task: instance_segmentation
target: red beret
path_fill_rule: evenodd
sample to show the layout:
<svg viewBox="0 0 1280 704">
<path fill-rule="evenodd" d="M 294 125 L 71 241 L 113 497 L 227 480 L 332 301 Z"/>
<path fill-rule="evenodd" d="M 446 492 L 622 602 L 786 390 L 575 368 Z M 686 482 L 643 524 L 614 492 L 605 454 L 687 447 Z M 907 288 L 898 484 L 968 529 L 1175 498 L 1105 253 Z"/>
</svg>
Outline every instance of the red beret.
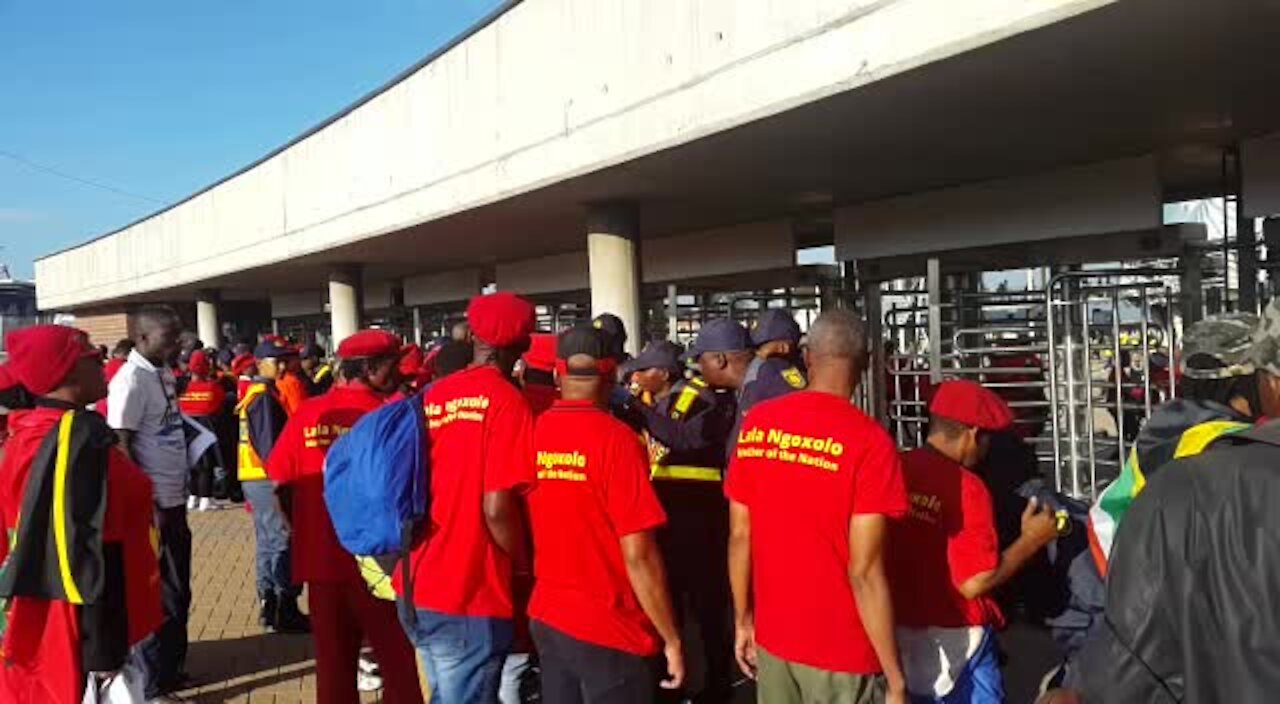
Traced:
<svg viewBox="0 0 1280 704">
<path fill-rule="evenodd" d="M 400 354 L 401 344 L 400 339 L 393 334 L 384 330 L 369 329 L 359 331 L 342 340 L 337 349 L 337 357 L 344 360 L 351 359 L 396 356 Z"/>
<path fill-rule="evenodd" d="M 79 329 L 58 325 L 38 325 L 12 331 L 5 338 L 5 346 L 10 360 L 0 367 L 0 388 L 9 388 L 19 384 L 32 394 L 42 396 L 58 388 L 80 359 L 99 356 L 98 350 L 90 345 L 87 334 Z"/>
<path fill-rule="evenodd" d="M 467 319 L 475 338 L 493 347 L 501 348 L 513 346 L 526 340 L 533 331 L 535 313 L 533 305 L 528 301 L 510 292 L 498 292 L 492 294 L 477 296 L 472 299 L 467 310 Z"/>
<path fill-rule="evenodd" d="M 530 348 L 523 356 L 524 362 L 528 368 L 549 372 L 554 370 L 557 357 L 556 351 L 557 343 L 557 336 L 553 334 L 532 334 L 530 340 Z"/>
<path fill-rule="evenodd" d="M 1014 417 L 1006 402 L 995 393 L 975 382 L 966 380 L 952 380 L 941 383 L 934 393 L 930 406 L 931 413 L 971 427 L 987 430 L 1003 430 L 1012 424 Z"/>
<path fill-rule="evenodd" d="M 208 356 L 201 350 L 195 350 L 191 355 L 188 361 L 188 368 L 191 373 L 203 376 L 209 374 L 211 366 Z"/>
<path fill-rule="evenodd" d="M 243 353 L 234 358 L 230 366 L 231 372 L 236 376 L 242 376 L 252 370 L 255 364 L 255 359 L 253 355 L 249 353 Z"/>
<path fill-rule="evenodd" d="M 400 350 L 399 372 L 406 378 L 412 378 L 417 376 L 422 370 L 425 356 L 420 346 L 414 343 L 410 343 L 403 346 Z"/>
</svg>

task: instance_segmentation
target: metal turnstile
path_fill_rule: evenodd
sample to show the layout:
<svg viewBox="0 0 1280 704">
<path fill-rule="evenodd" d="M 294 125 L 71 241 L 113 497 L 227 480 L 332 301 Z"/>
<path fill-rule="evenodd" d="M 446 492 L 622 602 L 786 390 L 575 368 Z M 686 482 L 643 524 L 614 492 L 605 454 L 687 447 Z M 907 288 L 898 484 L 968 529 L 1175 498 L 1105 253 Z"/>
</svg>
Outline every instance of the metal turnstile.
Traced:
<svg viewBox="0 0 1280 704">
<path fill-rule="evenodd" d="M 1020 291 L 985 291 L 979 277 L 942 277 L 935 268 L 930 275 L 881 283 L 878 305 L 882 338 L 883 409 L 890 431 L 902 448 L 922 445 L 927 429 L 927 406 L 933 386 L 945 379 L 972 379 L 1000 394 L 1015 412 L 1015 430 L 1034 449 L 1042 475 L 1053 480 L 1059 491 L 1089 500 L 1116 475 L 1138 429 L 1156 405 L 1176 395 L 1176 365 L 1180 324 L 1179 271 L 1173 267 L 1073 271 L 1050 276 L 1043 288 Z"/>
</svg>

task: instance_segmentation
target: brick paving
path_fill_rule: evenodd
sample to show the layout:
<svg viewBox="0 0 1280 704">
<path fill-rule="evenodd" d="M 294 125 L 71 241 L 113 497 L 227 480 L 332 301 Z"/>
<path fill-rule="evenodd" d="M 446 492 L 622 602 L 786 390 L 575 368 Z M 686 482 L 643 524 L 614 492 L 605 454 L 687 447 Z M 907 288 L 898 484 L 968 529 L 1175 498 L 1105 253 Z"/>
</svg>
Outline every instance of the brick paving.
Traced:
<svg viewBox="0 0 1280 704">
<path fill-rule="evenodd" d="M 241 704 L 303 704 L 316 701 L 314 667 L 310 637 L 268 634 L 257 626 L 254 580 L 254 546 L 251 517 L 240 506 L 219 511 L 189 514 L 193 537 L 193 603 L 189 631 L 191 642 L 186 668 L 193 678 L 193 687 L 179 693 L 186 701 L 204 703 L 235 702 Z M 1010 661 L 1005 673 L 1010 702 L 1032 702 L 1039 677 L 1054 663 L 1055 653 L 1045 631 L 1017 624 L 1001 636 Z M 755 701 L 750 687 L 739 687 L 734 702 Z M 380 702 L 380 698 L 374 693 L 362 694 L 362 702 Z"/>
<path fill-rule="evenodd" d="M 189 514 L 193 538 L 193 598 L 189 632 L 191 642 L 186 669 L 192 677 L 193 687 L 179 693 L 186 701 L 206 703 L 302 704 L 316 701 L 314 666 L 310 636 L 266 634 L 258 625 L 254 581 L 254 543 L 251 516 L 239 506 L 218 511 Z M 376 693 L 362 694 L 362 702 L 380 702 Z M 305 611 L 305 595 L 301 603 Z"/>
</svg>

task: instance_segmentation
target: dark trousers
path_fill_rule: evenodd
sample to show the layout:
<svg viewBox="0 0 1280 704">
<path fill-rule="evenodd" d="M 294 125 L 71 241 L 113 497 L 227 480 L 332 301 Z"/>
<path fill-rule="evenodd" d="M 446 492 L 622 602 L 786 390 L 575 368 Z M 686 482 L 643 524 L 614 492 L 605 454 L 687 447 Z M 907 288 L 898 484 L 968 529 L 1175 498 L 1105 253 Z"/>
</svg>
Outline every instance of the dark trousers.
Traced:
<svg viewBox="0 0 1280 704">
<path fill-rule="evenodd" d="M 190 494 L 200 498 L 210 498 L 215 496 L 215 472 L 219 467 L 223 466 L 222 455 L 219 444 L 215 442 L 199 459 L 191 469 L 190 483 Z M 195 416 L 191 419 L 217 436 L 217 418 L 213 416 Z"/>
<path fill-rule="evenodd" d="M 415 652 L 399 622 L 395 602 L 377 599 L 370 594 L 364 583 L 309 582 L 308 599 L 316 661 L 316 704 L 359 704 L 360 697 L 357 687 L 357 663 L 362 644 L 366 639 L 371 646 L 384 682 L 382 697 L 383 704 L 422 704 L 423 698 L 418 676 Z"/>
<path fill-rule="evenodd" d="M 657 493 L 668 515 L 668 522 L 658 533 L 658 542 L 667 568 L 669 588 L 686 648 L 686 665 L 690 670 L 703 672 L 702 687 L 696 692 L 686 685 L 685 692 L 670 693 L 664 700 L 681 701 L 688 698 L 699 704 L 718 704 L 730 701 L 732 693 L 731 686 L 735 671 L 730 589 L 727 575 L 728 507 L 719 484 L 662 481 L 654 483 Z M 700 643 L 700 650 L 689 647 Z"/>
<path fill-rule="evenodd" d="M 191 470 L 191 494 L 200 498 L 210 498 L 214 496 L 214 480 L 216 460 L 212 451 L 205 453 Z"/>
<path fill-rule="evenodd" d="M 155 510 L 155 518 L 159 535 L 161 594 L 164 619 L 158 631 L 139 644 L 135 652 L 137 661 L 145 675 L 145 693 L 148 698 L 156 697 L 174 689 L 179 685 L 188 647 L 188 619 L 191 600 L 190 577 L 191 572 L 192 538 L 188 525 L 185 505 L 172 508 Z"/>
<path fill-rule="evenodd" d="M 538 650 L 541 669 L 542 701 L 552 704 L 652 704 L 656 699 L 660 674 L 660 657 L 645 657 L 581 641 L 535 619 L 531 624 L 531 631 Z"/>
</svg>

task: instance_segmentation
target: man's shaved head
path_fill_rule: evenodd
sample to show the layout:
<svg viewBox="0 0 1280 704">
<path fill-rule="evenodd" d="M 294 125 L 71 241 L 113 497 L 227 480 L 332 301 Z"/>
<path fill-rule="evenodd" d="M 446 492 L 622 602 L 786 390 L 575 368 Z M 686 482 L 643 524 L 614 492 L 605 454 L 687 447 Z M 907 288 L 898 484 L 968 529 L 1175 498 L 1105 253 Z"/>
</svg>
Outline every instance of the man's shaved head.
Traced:
<svg viewBox="0 0 1280 704">
<path fill-rule="evenodd" d="M 861 318 L 850 311 L 842 309 L 837 309 L 822 313 L 817 319 L 808 332 L 807 347 L 809 354 L 815 357 L 825 357 L 854 360 L 858 365 L 862 365 L 868 350 L 865 325 Z"/>
</svg>

